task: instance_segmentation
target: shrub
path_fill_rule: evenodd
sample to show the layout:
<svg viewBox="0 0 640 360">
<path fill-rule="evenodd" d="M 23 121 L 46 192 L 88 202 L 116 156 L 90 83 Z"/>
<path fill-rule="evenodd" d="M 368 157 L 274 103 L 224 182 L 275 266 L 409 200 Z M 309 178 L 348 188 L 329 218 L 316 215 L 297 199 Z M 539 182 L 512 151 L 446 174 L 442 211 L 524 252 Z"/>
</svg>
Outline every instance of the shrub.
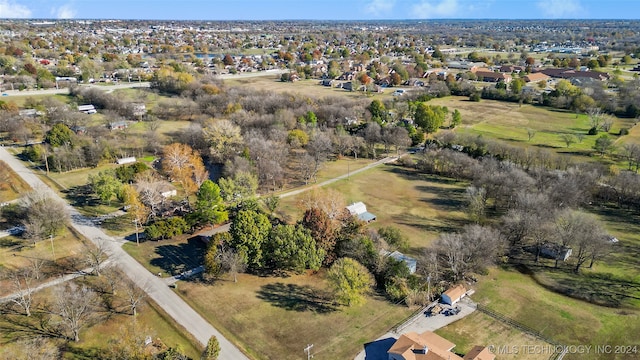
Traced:
<svg viewBox="0 0 640 360">
<path fill-rule="evenodd" d="M 469 100 L 475 102 L 479 102 L 481 98 L 481 95 L 477 92 L 475 92 L 470 95 Z"/>
<path fill-rule="evenodd" d="M 621 128 L 619 132 L 619 135 L 622 136 L 627 135 L 629 134 L 629 130 L 626 128 Z"/>
<path fill-rule="evenodd" d="M 598 134 L 598 130 L 597 127 L 593 126 L 595 127 L 590 128 L 588 132 L 588 135 L 596 135 Z"/>
</svg>

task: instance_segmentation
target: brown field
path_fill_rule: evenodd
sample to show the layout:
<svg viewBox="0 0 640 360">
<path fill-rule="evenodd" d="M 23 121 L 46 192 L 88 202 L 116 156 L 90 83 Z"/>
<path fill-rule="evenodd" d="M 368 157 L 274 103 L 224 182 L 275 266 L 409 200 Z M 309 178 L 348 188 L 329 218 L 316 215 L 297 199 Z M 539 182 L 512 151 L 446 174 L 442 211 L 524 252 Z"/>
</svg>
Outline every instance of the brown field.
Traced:
<svg viewBox="0 0 640 360">
<path fill-rule="evenodd" d="M 286 277 L 262 277 L 240 274 L 237 283 L 222 280 L 213 286 L 191 282 L 179 282 L 178 292 L 190 305 L 233 342 L 255 359 L 300 359 L 307 344 L 314 344 L 313 359 L 352 359 L 362 348 L 363 344 L 373 340 L 410 315 L 412 311 L 407 307 L 390 304 L 386 299 L 375 296 L 368 297 L 364 304 L 348 308 L 342 307 L 336 309 L 326 298 L 326 285 L 321 274 L 311 275 L 293 275 Z"/>
<path fill-rule="evenodd" d="M 19 176 L 2 161 L 0 161 L 0 203 L 12 201 L 18 199 L 23 193 L 28 192 L 30 188 Z"/>
</svg>

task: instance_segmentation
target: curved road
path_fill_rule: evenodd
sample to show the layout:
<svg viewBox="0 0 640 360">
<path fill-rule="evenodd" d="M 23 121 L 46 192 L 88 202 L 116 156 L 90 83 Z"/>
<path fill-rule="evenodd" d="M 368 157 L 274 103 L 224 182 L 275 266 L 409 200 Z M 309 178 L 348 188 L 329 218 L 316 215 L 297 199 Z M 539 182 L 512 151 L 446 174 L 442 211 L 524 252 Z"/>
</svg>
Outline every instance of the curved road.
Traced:
<svg viewBox="0 0 640 360">
<path fill-rule="evenodd" d="M 236 347 L 230 342 L 167 286 L 165 281 L 152 274 L 122 249 L 121 243 L 109 236 L 96 226 L 92 220 L 83 216 L 73 206 L 67 205 L 71 216 L 71 224 L 78 232 L 95 243 L 101 240 L 108 240 L 102 243 L 111 260 L 141 288 L 145 290 L 148 296 L 152 299 L 179 324 L 195 337 L 204 346 L 211 336 L 215 335 L 220 343 L 221 351 L 219 359 L 224 360 L 238 360 L 249 359 Z M 8 152 L 4 147 L 0 147 L 0 159 L 6 163 L 28 184 L 35 189 L 43 189 L 56 198 L 66 203 L 62 198 L 47 186 L 30 170 Z"/>
</svg>

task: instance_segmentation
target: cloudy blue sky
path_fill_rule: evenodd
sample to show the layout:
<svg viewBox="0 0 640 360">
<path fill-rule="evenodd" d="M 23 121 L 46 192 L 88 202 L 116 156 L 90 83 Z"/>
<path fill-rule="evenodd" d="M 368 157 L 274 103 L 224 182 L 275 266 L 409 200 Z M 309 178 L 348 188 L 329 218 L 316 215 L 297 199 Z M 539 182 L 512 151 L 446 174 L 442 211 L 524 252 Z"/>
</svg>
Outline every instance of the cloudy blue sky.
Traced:
<svg viewBox="0 0 640 360">
<path fill-rule="evenodd" d="M 467 19 L 471 18 L 490 19 L 559 19 L 563 18 L 580 19 L 638 19 L 640 15 L 640 0 L 109 0 L 0 0 L 0 18 L 69 18 L 110 19 L 245 20 L 314 19 L 323 20 L 409 19 Z"/>
</svg>

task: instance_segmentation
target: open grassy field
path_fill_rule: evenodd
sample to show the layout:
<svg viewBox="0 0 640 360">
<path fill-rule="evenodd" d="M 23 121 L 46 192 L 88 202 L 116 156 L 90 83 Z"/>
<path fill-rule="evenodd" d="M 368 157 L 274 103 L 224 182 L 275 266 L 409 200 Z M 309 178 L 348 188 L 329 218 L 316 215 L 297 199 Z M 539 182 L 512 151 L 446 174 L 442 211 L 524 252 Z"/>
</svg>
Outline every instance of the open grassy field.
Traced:
<svg viewBox="0 0 640 360">
<path fill-rule="evenodd" d="M 518 352 L 496 354 L 498 359 L 504 360 L 511 359 L 542 360 L 549 360 L 549 354 L 534 353 L 528 354 L 523 354 L 524 346 L 535 346 L 541 348 L 550 345 L 490 317 L 482 312 L 476 311 L 468 316 L 434 332 L 456 344 L 453 352 L 466 354 L 476 345 L 493 347 L 495 352 L 507 348 L 512 351 L 512 346 L 517 346 Z"/>
<path fill-rule="evenodd" d="M 362 201 L 366 204 L 369 211 L 377 215 L 377 220 L 369 225 L 376 228 L 386 226 L 396 226 L 407 237 L 414 253 L 427 246 L 437 237 L 440 232 L 454 231 L 467 222 L 467 218 L 464 212 L 464 184 L 449 179 L 418 173 L 412 170 L 392 165 L 382 165 L 326 186 L 342 193 L 347 203 Z M 296 221 L 301 218 L 304 210 L 298 205 L 302 195 L 283 198 L 277 212 L 289 219 Z"/>
<path fill-rule="evenodd" d="M 482 100 L 478 102 L 469 101 L 466 97 L 452 97 L 429 100 L 430 105 L 447 106 L 450 111 L 457 109 L 462 113 L 462 124 L 455 131 L 480 135 L 505 141 L 516 145 L 549 148 L 559 153 L 566 153 L 574 155 L 588 155 L 592 153 L 595 141 L 598 136 L 585 136 L 582 142 L 576 142 L 568 148 L 561 138 L 561 134 L 574 134 L 581 133 L 586 135 L 590 127 L 588 116 L 584 114 L 576 114 L 572 112 L 530 105 L 490 100 Z M 608 135 L 616 141 L 620 143 L 638 140 L 638 130 L 634 127 L 635 121 L 631 119 L 614 118 L 614 124 Z M 617 135 L 621 128 L 628 128 L 636 135 L 619 137 Z M 528 135 L 528 129 L 533 129 L 536 133 L 530 141 Z"/>
<path fill-rule="evenodd" d="M 536 330 L 560 343 L 579 345 L 640 345 L 640 313 L 634 309 L 608 308 L 573 299 L 546 289 L 537 282 L 534 277 L 514 270 L 497 268 L 491 270 L 488 275 L 481 277 L 473 298 L 480 303 Z M 566 359 L 625 359 L 640 358 L 640 353 L 633 356 L 618 354 L 604 357 L 603 354 L 569 354 Z"/>
<path fill-rule="evenodd" d="M 10 168 L 2 161 L 0 161 L 0 203 L 12 201 L 17 199 L 24 193 L 29 191 L 30 187 Z"/>
<path fill-rule="evenodd" d="M 392 98 L 392 93 L 397 88 L 390 88 L 384 89 L 384 93 L 374 93 L 368 94 L 361 92 L 350 92 L 339 88 L 323 86 L 319 84 L 319 80 L 315 79 L 309 79 L 292 82 L 280 82 L 280 75 L 272 77 L 268 76 L 239 79 L 227 79 L 223 82 L 229 86 L 249 86 L 256 90 L 292 93 L 296 93 L 307 96 L 320 98 L 331 96 L 344 96 L 356 98 L 369 97 L 372 99 L 378 99 L 383 100 Z"/>
<path fill-rule="evenodd" d="M 48 278 L 57 276 L 66 271 L 66 266 L 70 264 L 74 264 L 81 260 L 85 251 L 85 245 L 82 239 L 75 233 L 66 228 L 63 234 L 53 238 L 53 250 L 51 241 L 47 239 L 34 244 L 27 240 L 17 237 L 11 236 L 0 238 L 0 269 L 8 269 L 13 270 L 26 268 L 30 266 L 31 262 L 36 261 L 45 262 L 42 271 L 42 278 L 36 282 L 45 282 Z M 0 296 L 6 295 L 13 291 L 9 283 L 6 279 L 0 278 Z"/>
<path fill-rule="evenodd" d="M 236 284 L 231 281 L 221 281 L 214 285 L 208 285 L 192 282 L 180 282 L 177 291 L 187 302 L 232 341 L 256 359 L 300 359 L 304 357 L 303 349 L 309 344 L 314 344 L 313 353 L 314 359 L 352 359 L 362 348 L 363 344 L 376 338 L 411 314 L 410 308 L 389 303 L 386 299 L 375 296 L 368 296 L 364 304 L 347 308 L 336 308 L 327 298 L 327 286 L 321 274 L 311 275 L 294 275 L 287 277 L 262 277 L 250 275 L 240 275 Z"/>
<path fill-rule="evenodd" d="M 12 351 L 19 354 L 22 350 L 17 348 L 16 337 L 25 336 L 29 337 L 42 336 L 49 337 L 52 342 L 59 346 L 62 350 L 63 359 L 80 360 L 102 358 L 109 346 L 110 341 L 120 339 L 127 341 L 126 336 L 134 336 L 144 338 L 149 335 L 153 340 L 159 339 L 168 347 L 178 347 L 188 356 L 193 359 L 199 359 L 201 352 L 200 347 L 195 339 L 176 323 L 160 308 L 154 302 L 146 302 L 141 305 L 137 317 L 122 313 L 97 313 L 97 322 L 93 322 L 91 326 L 84 328 L 80 334 L 80 343 L 70 342 L 60 337 L 56 333 L 45 330 L 40 333 L 39 328 L 50 329 L 48 324 L 38 324 L 39 319 L 46 314 L 35 312 L 30 318 L 10 312 L 0 316 L 0 326 L 3 330 L 0 334 L 0 358 L 9 359 L 7 354 Z M 35 294 L 34 304 L 43 305 L 51 296 L 53 288 L 48 288 Z"/>
<path fill-rule="evenodd" d="M 195 239 L 191 239 L 187 236 L 182 236 L 171 239 L 156 241 L 149 241 L 141 242 L 139 246 L 134 242 L 126 243 L 123 247 L 126 251 L 153 274 L 161 273 L 165 276 L 171 276 L 200 266 L 203 262 L 206 246 L 199 240 Z"/>
</svg>

